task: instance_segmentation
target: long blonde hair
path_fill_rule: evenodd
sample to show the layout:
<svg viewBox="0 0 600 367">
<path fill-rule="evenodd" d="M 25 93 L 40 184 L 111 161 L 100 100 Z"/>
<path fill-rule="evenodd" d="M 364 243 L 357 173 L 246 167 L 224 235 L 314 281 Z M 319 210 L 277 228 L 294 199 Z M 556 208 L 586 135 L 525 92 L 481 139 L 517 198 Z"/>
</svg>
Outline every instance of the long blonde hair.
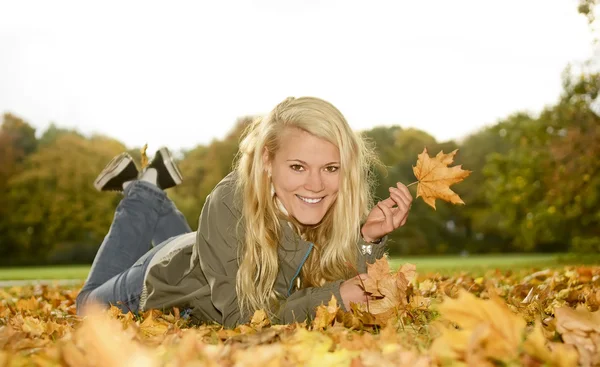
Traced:
<svg viewBox="0 0 600 367">
<path fill-rule="evenodd" d="M 278 271 L 278 247 L 283 234 L 279 219 L 282 214 L 278 209 L 272 195 L 270 178 L 266 172 L 263 157 L 264 150 L 268 150 L 271 160 L 278 150 L 283 130 L 291 127 L 300 129 L 334 144 L 339 149 L 341 178 L 337 198 L 319 225 L 303 227 L 292 218 L 286 218 L 306 240 L 313 243 L 314 249 L 304 265 L 301 275 L 303 286 L 318 286 L 327 281 L 349 278 L 355 274 L 349 264 L 356 266 L 358 252 L 356 247 L 360 237 L 360 227 L 371 207 L 373 186 L 372 165 L 378 161 L 374 151 L 359 134 L 353 132 L 340 111 L 326 101 L 311 97 L 293 98 L 289 97 L 279 104 L 267 116 L 258 119 L 248 126 L 241 141 L 235 168 L 238 176 L 236 192 L 242 199 L 242 222 L 244 237 L 240 242 L 240 263 L 236 281 L 236 290 L 241 311 L 246 314 L 259 309 L 270 311 L 274 301 L 283 295 L 275 294 L 274 286 Z"/>
</svg>

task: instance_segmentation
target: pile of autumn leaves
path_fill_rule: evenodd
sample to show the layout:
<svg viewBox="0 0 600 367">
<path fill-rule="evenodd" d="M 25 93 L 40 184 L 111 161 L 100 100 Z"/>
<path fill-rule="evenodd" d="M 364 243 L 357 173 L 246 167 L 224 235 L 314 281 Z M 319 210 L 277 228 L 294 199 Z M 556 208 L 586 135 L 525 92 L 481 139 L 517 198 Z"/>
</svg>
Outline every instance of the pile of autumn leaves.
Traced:
<svg viewBox="0 0 600 367">
<path fill-rule="evenodd" d="M 368 305 L 354 305 L 349 312 L 342 311 L 334 299 L 318 308 L 315 320 L 288 325 L 272 325 L 263 311 L 256 312 L 251 322 L 231 330 L 215 325 L 192 326 L 177 311 L 169 315 L 152 310 L 139 317 L 122 313 L 116 308 L 97 310 L 83 320 L 75 315 L 76 289 L 41 286 L 0 290 L 0 366 L 36 365 L 41 366 L 286 366 L 290 365 L 397 366 L 436 366 L 455 365 L 478 366 L 594 366 L 600 364 L 600 267 L 583 267 L 541 271 L 522 278 L 509 273 L 493 272 L 477 279 L 463 273 L 453 277 L 417 276 L 414 265 L 404 265 L 398 271 L 390 272 L 387 260 L 383 258 L 368 268 L 370 279 L 360 285 L 373 296 Z"/>
</svg>

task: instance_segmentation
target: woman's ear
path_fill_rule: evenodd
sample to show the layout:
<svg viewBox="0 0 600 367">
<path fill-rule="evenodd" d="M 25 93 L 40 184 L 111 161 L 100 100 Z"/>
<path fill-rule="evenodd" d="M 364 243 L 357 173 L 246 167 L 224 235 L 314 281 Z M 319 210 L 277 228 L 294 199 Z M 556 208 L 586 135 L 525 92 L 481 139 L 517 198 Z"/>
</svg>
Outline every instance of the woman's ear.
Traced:
<svg viewBox="0 0 600 367">
<path fill-rule="evenodd" d="M 269 176 L 270 178 L 271 174 L 271 164 L 270 155 L 268 149 L 265 147 L 263 151 L 262 159 L 263 161 L 263 166 L 265 171 Z"/>
</svg>

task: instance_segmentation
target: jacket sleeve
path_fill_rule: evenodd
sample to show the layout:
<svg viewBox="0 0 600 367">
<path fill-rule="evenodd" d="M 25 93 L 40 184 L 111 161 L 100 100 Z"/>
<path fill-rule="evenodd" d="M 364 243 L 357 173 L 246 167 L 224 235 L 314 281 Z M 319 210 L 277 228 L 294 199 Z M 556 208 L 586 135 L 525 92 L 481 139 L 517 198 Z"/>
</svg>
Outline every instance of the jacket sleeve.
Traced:
<svg viewBox="0 0 600 367">
<path fill-rule="evenodd" d="M 364 241 L 361 236 L 358 243 L 358 249 L 359 253 L 358 260 L 357 269 L 359 273 L 367 273 L 367 264 L 372 264 L 378 259 L 382 258 L 385 254 L 386 250 L 386 244 L 388 237 L 387 235 L 382 238 L 381 243 L 375 244 L 369 243 Z"/>
<path fill-rule="evenodd" d="M 317 307 L 322 304 L 327 304 L 334 295 L 338 304 L 344 310 L 344 305 L 340 293 L 340 285 L 344 280 L 335 281 L 327 283 L 322 286 L 305 288 L 297 291 L 292 294 L 286 299 L 282 301 L 277 312 L 277 322 L 287 324 L 297 322 L 314 319 Z"/>
<path fill-rule="evenodd" d="M 233 195 L 232 191 L 226 194 L 225 188 L 216 188 L 207 198 L 200 217 L 196 245 L 196 249 L 200 266 L 210 288 L 211 303 L 221 316 L 221 320 L 214 320 L 225 326 L 234 326 L 242 321 L 236 292 L 236 275 L 239 267 L 237 258 L 238 238 L 236 231 L 237 223 L 239 216 L 235 209 L 225 204 L 224 195 Z"/>
</svg>

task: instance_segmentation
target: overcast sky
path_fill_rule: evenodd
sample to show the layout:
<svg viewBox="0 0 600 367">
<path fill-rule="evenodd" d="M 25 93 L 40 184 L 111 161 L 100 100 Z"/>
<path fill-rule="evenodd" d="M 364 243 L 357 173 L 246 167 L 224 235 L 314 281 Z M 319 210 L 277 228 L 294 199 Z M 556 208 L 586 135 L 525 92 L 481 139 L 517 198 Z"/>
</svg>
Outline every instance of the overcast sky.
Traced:
<svg viewBox="0 0 600 367">
<path fill-rule="evenodd" d="M 556 101 L 561 89 L 561 73 L 568 63 L 577 63 L 593 57 L 592 36 L 585 18 L 577 13 L 577 0 L 544 0 L 314 1 L 144 1 L 0 1 L 0 112 L 13 112 L 43 131 L 52 121 L 60 126 L 76 128 L 85 134 L 102 133 L 118 139 L 131 147 L 150 143 L 150 151 L 163 144 L 175 149 L 188 148 L 224 137 L 239 116 L 266 113 L 285 97 L 309 95 L 327 99 L 340 109 L 354 129 L 360 130 L 379 125 L 397 125 L 421 128 L 441 140 L 459 138 L 518 110 L 538 111 Z"/>
</svg>

